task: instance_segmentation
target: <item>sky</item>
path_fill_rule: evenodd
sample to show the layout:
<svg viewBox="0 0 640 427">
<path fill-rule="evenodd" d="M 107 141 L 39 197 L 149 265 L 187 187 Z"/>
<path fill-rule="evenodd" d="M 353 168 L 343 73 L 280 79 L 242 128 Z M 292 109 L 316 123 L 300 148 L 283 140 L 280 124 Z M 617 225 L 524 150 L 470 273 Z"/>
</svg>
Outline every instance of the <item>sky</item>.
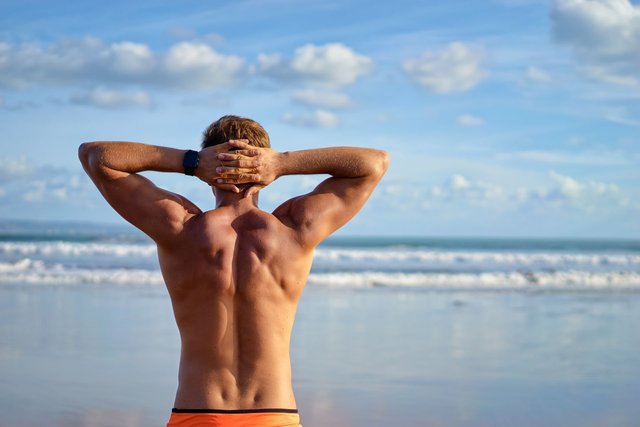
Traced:
<svg viewBox="0 0 640 427">
<path fill-rule="evenodd" d="M 117 223 L 123 221 L 103 201 L 77 161 L 77 146 L 84 141 L 121 140 L 197 150 L 204 127 L 225 113 L 254 118 L 269 131 L 274 149 L 284 151 L 341 145 L 366 146 L 389 151 L 391 167 L 364 210 L 339 233 L 354 235 L 640 238 L 640 3 L 627 0 L 484 0 L 371 2 L 358 0 L 301 1 L 283 0 L 187 1 L 151 0 L 98 2 L 2 0 L 0 10 L 0 219 L 71 220 Z M 270 211 L 289 198 L 310 191 L 324 176 L 282 177 L 260 193 L 260 206 Z M 151 172 L 144 174 L 162 186 L 187 196 L 204 210 L 215 207 L 209 187 L 194 177 Z"/>
</svg>

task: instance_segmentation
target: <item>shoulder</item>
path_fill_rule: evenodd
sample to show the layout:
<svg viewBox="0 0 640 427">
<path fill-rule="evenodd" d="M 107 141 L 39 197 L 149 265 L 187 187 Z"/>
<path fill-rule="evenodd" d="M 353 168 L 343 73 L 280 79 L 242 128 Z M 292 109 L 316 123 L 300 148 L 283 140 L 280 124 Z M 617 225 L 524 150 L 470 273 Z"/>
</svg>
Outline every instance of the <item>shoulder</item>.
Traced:
<svg viewBox="0 0 640 427">
<path fill-rule="evenodd" d="M 238 236 L 248 242 L 252 242 L 258 247 L 268 247 L 277 253 L 294 253 L 300 250 L 302 247 L 298 238 L 297 229 L 291 224 L 286 215 L 279 215 L 259 209 L 255 209 L 248 212 L 237 219 L 237 226 L 233 228 L 238 232 Z"/>
<path fill-rule="evenodd" d="M 303 196 L 297 196 L 286 201 L 277 207 L 271 214 L 277 221 L 287 227 L 294 229 L 298 228 L 299 225 L 296 221 L 296 211 L 299 210 L 299 204 L 295 204 Z"/>
</svg>

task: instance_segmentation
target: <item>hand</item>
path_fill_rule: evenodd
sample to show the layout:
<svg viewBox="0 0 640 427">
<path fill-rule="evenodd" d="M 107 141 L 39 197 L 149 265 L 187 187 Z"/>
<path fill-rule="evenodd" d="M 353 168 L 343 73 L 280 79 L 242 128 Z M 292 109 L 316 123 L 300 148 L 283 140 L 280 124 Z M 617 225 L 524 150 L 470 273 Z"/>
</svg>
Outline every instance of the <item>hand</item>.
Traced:
<svg viewBox="0 0 640 427">
<path fill-rule="evenodd" d="M 218 184 L 238 184 L 251 182 L 255 184 L 246 191 L 245 195 L 249 196 L 256 193 L 261 189 L 265 187 L 278 178 L 280 153 L 269 148 L 256 147 L 249 144 L 247 140 L 232 140 L 227 143 L 236 150 L 229 152 L 222 152 L 217 155 L 218 159 L 222 161 L 225 165 L 217 168 L 217 170 L 223 177 L 217 179 Z"/>
<path fill-rule="evenodd" d="M 217 169 L 225 164 L 218 158 L 218 154 L 228 152 L 235 147 L 228 142 L 224 143 L 202 149 L 199 153 L 199 162 L 195 172 L 197 177 L 211 186 L 215 186 L 223 190 L 235 192 L 236 193 L 240 192 L 239 188 L 234 184 L 252 182 L 246 175 L 250 172 L 243 168 L 242 171 L 235 175 L 236 181 L 231 183 L 218 183 L 218 179 L 222 176 Z"/>
</svg>

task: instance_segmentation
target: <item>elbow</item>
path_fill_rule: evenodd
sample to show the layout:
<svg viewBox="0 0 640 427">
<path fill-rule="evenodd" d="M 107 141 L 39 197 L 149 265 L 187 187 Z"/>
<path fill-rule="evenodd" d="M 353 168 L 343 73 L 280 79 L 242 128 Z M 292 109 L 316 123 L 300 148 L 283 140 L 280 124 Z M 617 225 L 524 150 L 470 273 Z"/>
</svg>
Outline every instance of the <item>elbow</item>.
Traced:
<svg viewBox="0 0 640 427">
<path fill-rule="evenodd" d="M 90 143 L 85 142 L 85 143 L 80 144 L 78 148 L 78 157 L 82 165 L 84 166 L 87 164 L 88 160 L 90 147 Z"/>
<path fill-rule="evenodd" d="M 383 150 L 376 150 L 377 161 L 376 162 L 376 169 L 377 173 L 380 178 L 385 174 L 389 166 L 390 162 L 389 154 Z"/>
<path fill-rule="evenodd" d="M 85 142 L 79 145 L 78 152 L 78 156 L 81 163 L 86 171 L 89 172 L 95 169 L 98 165 L 98 161 L 99 157 L 97 151 L 96 143 L 92 142 Z"/>
</svg>

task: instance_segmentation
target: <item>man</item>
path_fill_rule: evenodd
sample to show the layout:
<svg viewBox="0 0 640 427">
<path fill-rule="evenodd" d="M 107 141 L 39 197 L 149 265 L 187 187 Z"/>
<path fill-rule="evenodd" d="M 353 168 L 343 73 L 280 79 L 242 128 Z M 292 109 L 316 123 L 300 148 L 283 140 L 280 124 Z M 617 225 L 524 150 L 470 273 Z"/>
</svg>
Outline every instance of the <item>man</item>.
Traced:
<svg viewBox="0 0 640 427">
<path fill-rule="evenodd" d="M 86 171 L 107 201 L 124 218 L 152 238 L 157 245 L 161 270 L 168 289 L 181 338 L 181 352 L 178 390 L 168 426 L 299 426 L 299 418 L 291 382 L 289 343 L 297 306 L 311 267 L 314 248 L 324 239 L 351 219 L 363 206 L 387 169 L 388 159 L 386 152 L 367 148 L 337 147 L 279 153 L 271 149 L 268 134 L 255 120 L 225 115 L 205 130 L 202 151 L 198 152 L 127 142 L 91 142 L 80 145 L 79 156 Z M 159 188 L 137 173 L 143 171 L 178 172 L 196 176 L 211 186 L 216 200 L 216 209 L 203 211 L 184 197 Z M 258 209 L 258 191 L 281 176 L 302 174 L 331 174 L 310 193 L 290 199 L 270 213 Z"/>
</svg>

